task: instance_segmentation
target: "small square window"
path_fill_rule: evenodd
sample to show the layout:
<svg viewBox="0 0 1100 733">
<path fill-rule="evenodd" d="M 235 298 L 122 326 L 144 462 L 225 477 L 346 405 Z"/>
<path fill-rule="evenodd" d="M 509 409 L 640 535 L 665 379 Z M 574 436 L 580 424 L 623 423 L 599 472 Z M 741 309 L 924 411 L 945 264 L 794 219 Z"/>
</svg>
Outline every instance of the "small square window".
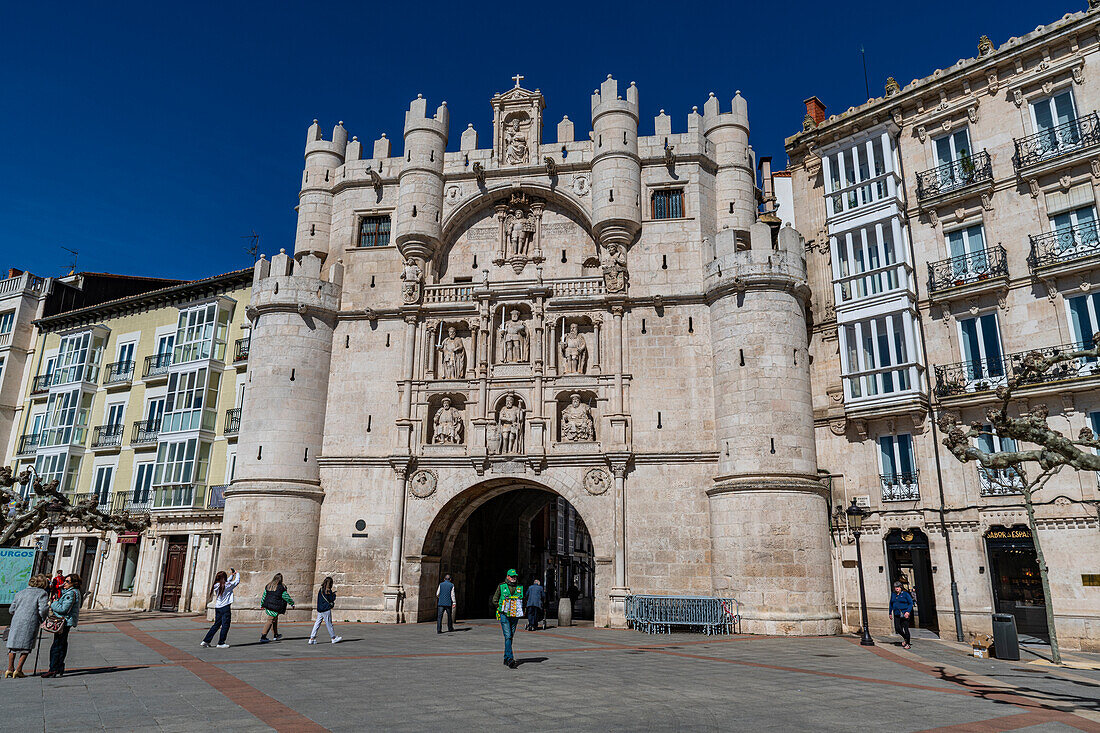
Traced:
<svg viewBox="0 0 1100 733">
<path fill-rule="evenodd" d="M 663 189 L 652 192 L 652 218 L 656 220 L 680 218 L 684 217 L 683 194 L 683 189 Z"/>
<path fill-rule="evenodd" d="M 391 224 L 389 214 L 379 216 L 367 216 L 360 218 L 358 247 L 380 247 L 389 245 Z"/>
</svg>

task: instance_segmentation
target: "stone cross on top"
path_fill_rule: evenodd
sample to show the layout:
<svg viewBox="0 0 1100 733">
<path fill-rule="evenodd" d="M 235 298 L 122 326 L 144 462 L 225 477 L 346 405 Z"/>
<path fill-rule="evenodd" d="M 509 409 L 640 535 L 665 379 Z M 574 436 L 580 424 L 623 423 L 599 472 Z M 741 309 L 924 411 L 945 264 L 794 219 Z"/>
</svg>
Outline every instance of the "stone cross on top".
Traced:
<svg viewBox="0 0 1100 733">
<path fill-rule="evenodd" d="M 511 77 L 515 82 L 515 88 L 520 88 L 520 81 L 526 77 L 517 74 Z"/>
</svg>

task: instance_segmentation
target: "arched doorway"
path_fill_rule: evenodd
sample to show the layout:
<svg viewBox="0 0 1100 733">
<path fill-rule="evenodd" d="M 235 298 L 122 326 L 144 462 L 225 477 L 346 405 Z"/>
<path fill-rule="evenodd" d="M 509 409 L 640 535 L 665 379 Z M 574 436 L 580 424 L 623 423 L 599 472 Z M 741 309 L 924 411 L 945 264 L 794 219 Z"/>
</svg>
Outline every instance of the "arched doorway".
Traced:
<svg viewBox="0 0 1100 733">
<path fill-rule="evenodd" d="M 916 603 L 916 612 L 912 620 L 912 627 L 927 629 L 938 635 L 939 630 L 928 538 L 926 534 L 919 529 L 901 529 L 895 528 L 888 533 L 885 539 L 889 571 L 889 584 L 891 589 L 894 582 L 900 580 L 913 592 Z"/>
<path fill-rule="evenodd" d="M 547 615 L 555 618 L 559 599 L 575 588 L 574 618 L 592 620 L 596 590 L 596 570 L 594 546 L 587 524 L 573 505 L 566 499 L 548 488 L 531 482 L 495 481 L 474 487 L 456 496 L 439 511 L 426 536 L 422 558 L 418 621 L 434 620 L 436 603 L 435 592 L 440 578 L 449 573 L 456 586 L 458 616 L 471 619 L 492 617 L 491 595 L 510 567 L 518 570 L 522 584 L 529 586 L 536 578 L 547 588 Z"/>
</svg>

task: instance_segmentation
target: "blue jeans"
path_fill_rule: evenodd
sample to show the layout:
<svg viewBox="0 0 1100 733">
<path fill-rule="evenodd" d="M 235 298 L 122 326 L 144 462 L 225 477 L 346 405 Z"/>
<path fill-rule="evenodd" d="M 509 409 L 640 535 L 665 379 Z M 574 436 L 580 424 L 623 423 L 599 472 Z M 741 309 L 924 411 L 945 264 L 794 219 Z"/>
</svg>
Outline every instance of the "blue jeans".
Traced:
<svg viewBox="0 0 1100 733">
<path fill-rule="evenodd" d="M 225 643 L 231 622 L 231 606 L 226 606 L 215 608 L 215 619 L 213 624 L 205 636 L 204 641 L 209 644 L 213 638 L 215 633 L 220 629 L 219 639 L 218 643 L 223 644 Z"/>
<path fill-rule="evenodd" d="M 504 660 L 508 661 L 513 659 L 512 641 L 518 626 L 519 619 L 514 617 L 501 616 L 500 620 L 504 637 Z"/>
<path fill-rule="evenodd" d="M 67 655 L 68 639 L 70 628 L 67 623 L 62 626 L 61 631 L 55 634 L 50 650 L 50 672 L 61 673 L 65 672 L 65 659 Z"/>
</svg>

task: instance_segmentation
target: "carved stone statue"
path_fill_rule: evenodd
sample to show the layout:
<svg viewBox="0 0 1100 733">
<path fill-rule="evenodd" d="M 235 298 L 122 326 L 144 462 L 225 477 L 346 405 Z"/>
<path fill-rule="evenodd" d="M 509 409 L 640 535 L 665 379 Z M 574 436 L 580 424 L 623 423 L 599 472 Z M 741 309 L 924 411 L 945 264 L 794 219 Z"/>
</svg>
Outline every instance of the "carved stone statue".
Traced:
<svg viewBox="0 0 1100 733">
<path fill-rule="evenodd" d="M 500 441 L 500 454 L 518 454 L 523 452 L 523 427 L 524 413 L 523 408 L 517 405 L 513 395 L 506 395 L 505 404 L 499 411 L 496 425 Z"/>
<path fill-rule="evenodd" d="M 626 255 L 622 246 L 617 244 L 610 244 L 606 246 L 602 266 L 606 290 L 610 293 L 622 293 L 626 291 L 628 277 Z"/>
<path fill-rule="evenodd" d="M 530 242 L 535 232 L 535 223 L 532 217 L 524 214 L 523 210 L 516 207 L 505 221 L 505 233 L 507 245 L 507 253 L 508 257 L 527 256 Z"/>
<path fill-rule="evenodd" d="M 423 271 L 413 258 L 407 258 L 405 263 L 401 278 L 403 282 L 402 291 L 403 302 L 407 304 L 417 303 L 420 299 L 421 291 L 421 284 L 423 277 Z"/>
<path fill-rule="evenodd" d="M 590 407 L 580 401 L 580 394 L 574 393 L 571 397 L 570 404 L 563 408 L 561 415 L 561 441 L 566 442 L 591 442 L 595 440 L 595 430 L 594 421 Z"/>
<path fill-rule="evenodd" d="M 464 379 L 466 372 L 466 353 L 463 340 L 457 336 L 457 331 L 455 327 L 448 327 L 447 336 L 437 348 L 441 353 L 441 364 L 444 379 Z"/>
<path fill-rule="evenodd" d="M 563 335 L 559 348 L 564 361 L 564 374 L 584 374 L 587 366 L 587 345 L 584 336 L 579 333 L 578 325 L 574 323 L 569 326 L 568 332 Z"/>
<path fill-rule="evenodd" d="M 528 158 L 529 150 L 526 133 L 521 129 L 521 124 L 519 119 L 514 119 L 509 127 L 506 128 L 504 139 L 505 143 L 505 158 L 508 163 L 514 165 L 528 162 Z"/>
<path fill-rule="evenodd" d="M 464 425 L 461 412 L 452 406 L 451 398 L 443 397 L 441 406 L 435 414 L 433 422 L 433 444 L 461 444 L 463 440 Z"/>
<path fill-rule="evenodd" d="M 526 322 L 521 320 L 519 311 L 514 309 L 509 312 L 509 319 L 504 321 L 500 330 L 500 363 L 526 363 L 529 359 L 529 335 Z"/>
</svg>

